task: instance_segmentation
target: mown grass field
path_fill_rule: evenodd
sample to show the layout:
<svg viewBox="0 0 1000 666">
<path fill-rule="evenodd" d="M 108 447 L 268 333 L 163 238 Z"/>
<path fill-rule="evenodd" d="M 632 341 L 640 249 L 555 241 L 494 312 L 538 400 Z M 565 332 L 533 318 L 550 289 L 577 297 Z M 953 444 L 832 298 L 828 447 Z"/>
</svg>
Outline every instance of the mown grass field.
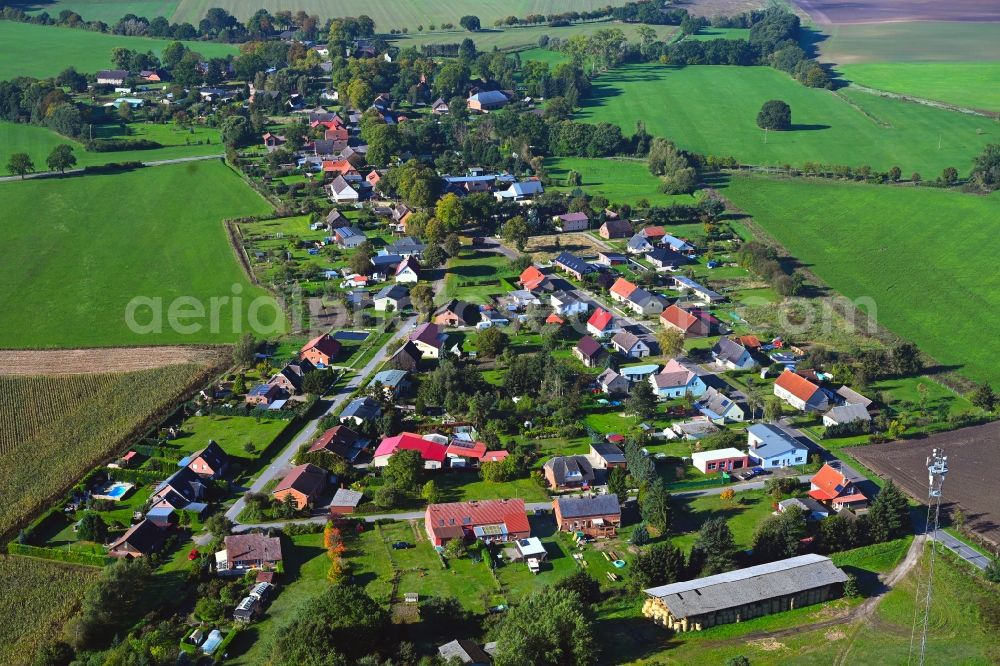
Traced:
<svg viewBox="0 0 1000 666">
<path fill-rule="evenodd" d="M 480 51 L 490 51 L 495 47 L 499 49 L 508 49 L 520 47 L 536 47 L 540 36 L 558 37 L 565 40 L 575 35 L 590 35 L 599 30 L 614 28 L 621 29 L 629 40 L 636 41 L 638 24 L 628 24 L 606 21 L 595 21 L 559 27 L 545 25 L 524 27 L 490 28 L 474 33 L 459 30 L 440 31 L 419 33 L 414 30 L 412 24 L 408 34 L 393 36 L 394 44 L 402 48 L 433 43 L 459 43 L 466 38 L 472 38 Z M 648 26 L 653 28 L 662 39 L 666 39 L 677 30 L 674 26 Z M 378 23 L 378 30 L 388 30 Z M 457 18 L 453 22 L 457 24 Z"/>
<path fill-rule="evenodd" d="M 576 171 L 581 174 L 582 182 L 579 188 L 591 195 L 600 195 L 615 203 L 626 203 L 634 206 L 639 200 L 644 199 L 655 205 L 666 205 L 670 203 L 694 203 L 699 199 L 694 195 L 668 195 L 659 191 L 661 180 L 650 173 L 645 161 L 639 160 L 588 158 L 577 158 L 549 158 L 545 160 L 545 167 L 556 183 L 547 189 L 559 191 L 572 191 L 578 187 L 563 185 L 570 171 Z"/>
<path fill-rule="evenodd" d="M 82 567 L 28 558 L 0 555 L 0 614 L 4 619 L 0 624 L 0 662 L 9 666 L 25 666 L 32 663 L 41 648 L 59 637 L 62 625 L 74 612 L 89 584 L 96 579 L 99 572 L 96 568 Z"/>
<path fill-rule="evenodd" d="M 77 168 L 91 166 L 132 161 L 141 161 L 145 162 L 208 155 L 223 155 L 224 149 L 219 138 L 219 131 L 213 128 L 196 127 L 192 130 L 169 124 L 134 123 L 130 125 L 131 131 L 126 135 L 119 126 L 95 127 L 95 135 L 101 134 L 108 138 L 149 139 L 161 144 L 163 148 L 114 152 L 87 152 L 82 144 L 43 127 L 5 122 L 0 122 L 0 175 L 8 175 L 8 161 L 12 153 L 25 152 L 31 157 L 37 171 L 48 171 L 45 160 L 55 146 L 62 144 L 71 145 L 77 160 Z"/>
<path fill-rule="evenodd" d="M 177 6 L 179 0 L 54 0 L 47 3 L 26 3 L 45 11 L 52 16 L 58 16 L 59 12 L 67 9 L 77 12 L 86 20 L 101 20 L 113 26 L 124 14 L 131 13 L 151 19 L 157 16 L 171 17 Z M 24 7 L 25 11 L 31 11 L 31 7 Z"/>
<path fill-rule="evenodd" d="M 591 95 L 584 99 L 577 119 L 588 122 L 610 121 L 633 133 L 636 120 L 644 119 L 650 133 L 672 139 L 682 148 L 712 155 L 732 155 L 744 163 L 763 165 L 800 165 L 807 161 L 854 166 L 869 165 L 882 171 L 896 165 L 905 173 L 920 172 L 925 178 L 937 176 L 944 167 L 953 166 L 962 174 L 969 172 L 972 160 L 986 144 L 1000 140 L 1000 126 L 993 120 L 883 98 L 849 89 L 837 92 L 806 88 L 776 69 L 761 67 L 693 66 L 679 69 L 655 64 L 636 64 L 613 70 L 595 79 Z M 792 107 L 792 131 L 765 133 L 756 126 L 756 116 L 764 101 L 780 98 Z"/>
<path fill-rule="evenodd" d="M 584 11 L 608 6 L 607 0 L 575 0 L 571 3 L 561 0 L 450 0 L 345 0 L 332 3 L 321 0 L 266 0 L 249 4 L 240 0 L 180 0 L 171 19 L 175 21 L 187 21 L 196 25 L 210 7 L 221 7 L 244 20 L 261 6 L 272 13 L 280 9 L 303 10 L 311 14 L 318 14 L 322 19 L 340 16 L 358 16 L 365 14 L 374 19 L 378 30 L 387 32 L 392 28 L 407 28 L 412 32 L 421 24 L 425 26 L 450 22 L 457 25 L 463 15 L 471 14 L 480 17 L 483 27 L 491 26 L 494 20 L 512 15 L 522 17 L 532 13 L 547 14 L 571 10 Z"/>
<path fill-rule="evenodd" d="M 915 22 L 881 22 L 822 26 L 824 34 L 814 33 L 808 35 L 817 45 L 821 60 L 842 65 L 864 62 L 926 62 L 993 61 L 1000 60 L 1000 23 L 946 22 L 919 21 Z"/>
<path fill-rule="evenodd" d="M 963 63 L 865 63 L 840 66 L 836 69 L 848 80 L 874 88 L 979 109 L 995 111 L 1000 110 L 1000 62 L 967 62 Z"/>
<path fill-rule="evenodd" d="M 192 384 L 205 379 L 205 366 L 186 364 L 130 373 L 81 375 L 73 377 L 7 377 L 0 380 L 1 413 L 12 415 L 9 420 L 29 422 L 31 426 L 19 429 L 14 437 L 5 438 L 0 456 L 0 485 L 4 490 L 5 501 L 0 504 L 0 533 L 4 533 L 16 523 L 39 512 L 47 498 L 80 477 L 93 466 L 125 446 L 124 437 L 167 408 Z"/>
<path fill-rule="evenodd" d="M 86 30 L 44 26 L 0 20 L 0 44 L 4 45 L 0 53 L 0 79 L 9 79 L 18 76 L 32 76 L 38 78 L 54 76 L 67 67 L 73 66 L 82 72 L 92 73 L 112 66 L 110 53 L 114 47 L 125 47 L 144 52 L 150 49 L 158 55 L 169 44 L 169 40 L 122 36 L 92 32 Z M 234 45 L 204 42 L 185 42 L 188 46 L 206 57 L 222 57 L 239 52 Z M 48 9 L 54 16 L 59 12 Z M 119 17 L 130 10 L 124 9 Z M 161 3 L 149 3 L 153 6 Z"/>
<path fill-rule="evenodd" d="M 11 182 L 0 185 L 7 222 L 0 229 L 0 261 L 11 270 L 0 288 L 0 302 L 5 303 L 5 325 L 0 333 L 0 348 L 45 348 L 180 343 L 225 343 L 237 339 L 246 326 L 252 301 L 267 294 L 249 284 L 228 242 L 222 218 L 269 213 L 270 205 L 242 183 L 237 175 L 221 162 L 205 161 L 143 169 L 126 173 Z M 134 323 L 150 325 L 151 333 L 136 332 L 126 322 L 126 309 L 135 297 L 154 299 L 135 310 Z M 179 298 L 195 299 L 205 309 L 201 317 L 176 320 L 181 326 L 171 325 L 170 306 L 180 313 L 196 311 L 197 305 L 186 306 Z M 259 322 L 266 325 L 275 321 L 274 301 L 260 305 Z M 236 291 L 242 300 L 238 309 L 230 302 L 221 302 L 217 317 L 212 317 L 212 298 L 232 297 Z M 200 325 L 200 330 L 187 334 L 183 332 L 188 324 Z M 159 333 L 153 311 L 162 313 Z M 241 321 L 234 332 L 234 311 Z M 211 319 L 219 323 L 213 332 Z"/>
<path fill-rule="evenodd" d="M 986 333 L 997 326 L 1000 309 L 1000 277 L 994 267 L 1000 244 L 992 227 L 1000 212 L 1000 196 L 982 197 L 926 188 L 905 188 L 805 180 L 789 180 L 737 177 L 721 190 L 724 196 L 751 215 L 760 226 L 829 286 L 851 299 L 870 298 L 875 302 L 877 321 L 900 336 L 911 340 L 938 362 L 976 380 L 1000 381 L 1000 371 L 995 360 L 1000 351 L 1000 340 Z"/>
</svg>

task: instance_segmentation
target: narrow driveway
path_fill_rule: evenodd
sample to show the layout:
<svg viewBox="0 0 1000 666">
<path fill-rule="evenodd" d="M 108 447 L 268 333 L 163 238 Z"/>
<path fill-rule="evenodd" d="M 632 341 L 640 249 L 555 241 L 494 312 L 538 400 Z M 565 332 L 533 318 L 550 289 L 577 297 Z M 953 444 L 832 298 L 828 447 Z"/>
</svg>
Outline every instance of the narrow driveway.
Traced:
<svg viewBox="0 0 1000 666">
<path fill-rule="evenodd" d="M 953 536 L 942 530 L 937 530 L 929 537 L 945 546 L 959 557 L 982 570 L 986 569 L 990 562 L 990 558 L 967 545 Z"/>
<path fill-rule="evenodd" d="M 292 459 L 301 446 L 313 440 L 317 433 L 319 422 L 326 414 L 336 413 L 347 400 L 386 359 L 391 348 L 411 331 L 416 322 L 415 316 L 402 321 L 398 330 L 376 353 L 369 362 L 350 379 L 347 384 L 338 389 L 326 410 L 305 425 L 299 433 L 260 474 L 248 488 L 248 492 L 259 493 L 272 480 L 282 475 L 290 469 Z M 235 523 L 240 513 L 246 505 L 242 495 L 226 512 L 226 517 Z"/>
</svg>

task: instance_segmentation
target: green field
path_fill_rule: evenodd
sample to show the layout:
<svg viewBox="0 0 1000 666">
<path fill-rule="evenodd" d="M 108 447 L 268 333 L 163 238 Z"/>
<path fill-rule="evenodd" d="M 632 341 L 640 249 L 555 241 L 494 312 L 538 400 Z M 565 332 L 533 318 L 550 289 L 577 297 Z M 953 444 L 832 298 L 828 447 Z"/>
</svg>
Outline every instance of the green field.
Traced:
<svg viewBox="0 0 1000 666">
<path fill-rule="evenodd" d="M 536 60 L 548 63 L 551 69 L 557 65 L 570 60 L 569 56 L 561 52 L 539 47 L 535 47 L 516 52 L 522 63 L 531 60 Z"/>
<path fill-rule="evenodd" d="M 841 65 L 865 62 L 926 62 L 993 61 L 1000 60 L 1000 23 L 948 22 L 922 22 L 880 22 L 823 26 L 824 35 L 812 34 L 817 40 L 821 60 Z"/>
<path fill-rule="evenodd" d="M 1000 140 L 1000 126 L 992 120 L 884 98 L 848 89 L 837 93 L 804 87 L 776 69 L 761 67 L 694 66 L 679 69 L 653 64 L 640 64 L 619 68 L 598 77 L 577 119 L 588 122 L 608 121 L 620 125 L 625 132 L 633 133 L 636 120 L 644 119 L 649 133 L 673 139 L 680 147 L 710 155 L 731 155 L 745 163 L 765 165 L 800 165 L 807 161 L 854 166 L 868 165 L 884 170 L 896 165 L 908 174 L 916 170 L 926 177 L 935 176 L 950 165 L 967 174 L 972 160 L 986 144 Z M 756 116 L 764 101 L 781 98 L 792 107 L 792 131 L 765 133 L 756 126 Z"/>
<path fill-rule="evenodd" d="M 755 222 L 787 248 L 789 252 L 834 289 L 852 299 L 871 298 L 877 306 L 877 321 L 898 335 L 911 340 L 945 366 L 957 366 L 961 373 L 977 380 L 1000 381 L 1000 368 L 995 361 L 1000 351 L 1000 340 L 986 333 L 1000 322 L 1000 277 L 994 267 L 1000 244 L 992 227 L 1000 214 L 1000 195 L 982 197 L 932 189 L 917 189 L 805 180 L 783 180 L 759 178 L 734 178 L 721 193 L 755 218 Z"/>
<path fill-rule="evenodd" d="M 54 76 L 67 67 L 73 66 L 82 72 L 92 73 L 113 66 L 110 59 L 112 48 L 120 46 L 141 51 L 151 50 L 158 55 L 171 41 L 158 39 L 122 36 L 92 32 L 86 30 L 44 26 L 0 20 L 0 44 L 4 45 L 0 53 L 0 79 L 9 79 L 18 76 L 31 76 L 39 78 Z M 207 57 L 222 57 L 239 52 L 235 46 L 219 43 L 197 42 L 185 42 L 188 46 Z"/>
<path fill-rule="evenodd" d="M 640 160 L 588 158 L 550 158 L 545 160 L 545 167 L 555 183 L 547 189 L 559 191 L 571 191 L 577 188 L 563 185 L 569 171 L 576 171 L 581 174 L 582 184 L 578 187 L 590 195 L 602 195 L 611 202 L 634 205 L 642 198 L 655 205 L 666 205 L 670 203 L 693 203 L 697 201 L 697 197 L 693 195 L 668 195 L 659 191 L 660 180 L 650 173 L 645 162 Z"/>
<path fill-rule="evenodd" d="M 219 139 L 219 130 L 200 126 L 189 130 L 170 124 L 133 123 L 128 127 L 132 129 L 126 137 L 119 126 L 95 127 L 95 136 L 130 138 L 134 140 L 142 138 L 157 141 L 163 148 L 114 152 L 87 152 L 82 144 L 60 135 L 46 128 L 33 125 L 18 124 L 0 121 L 0 174 L 8 175 L 7 164 L 11 153 L 26 152 L 32 158 L 36 171 L 47 171 L 45 160 L 53 148 L 60 144 L 72 145 L 77 161 L 77 168 L 82 167 L 132 161 L 151 161 L 210 155 L 223 155 L 224 149 Z"/>
<path fill-rule="evenodd" d="M 219 308 L 218 331 L 209 330 L 211 297 L 231 297 L 239 291 L 243 324 L 252 300 L 266 293 L 250 285 L 228 244 L 222 218 L 269 213 L 270 207 L 221 162 L 208 161 L 150 168 L 122 174 L 81 176 L 0 184 L 7 222 L 0 229 L 0 259 L 11 270 L 0 288 L 0 302 L 5 303 L 5 325 L 0 333 L 0 347 L 13 348 L 228 342 L 235 339 L 232 304 Z M 131 330 L 125 320 L 126 307 L 134 297 L 162 298 L 162 333 L 141 333 Z M 177 322 L 202 325 L 200 331 L 187 335 L 171 324 L 168 309 L 172 305 L 182 314 L 191 310 L 174 299 L 191 296 L 205 307 L 205 317 Z M 273 321 L 273 307 L 260 305 L 259 321 L 264 325 Z M 150 307 L 141 307 L 136 314 L 137 323 L 150 323 Z"/>
<path fill-rule="evenodd" d="M 595 21 L 559 27 L 554 27 L 546 25 L 508 28 L 492 28 L 475 33 L 457 30 L 417 33 L 411 28 L 408 35 L 397 35 L 393 37 L 394 44 L 402 48 L 433 43 L 459 43 L 467 37 L 472 39 L 480 51 L 488 51 L 494 48 L 505 49 L 537 46 L 538 40 L 541 36 L 557 37 L 565 40 L 575 35 L 590 35 L 599 30 L 611 28 L 621 29 L 630 40 L 636 40 L 638 24 L 627 24 L 605 21 Z M 672 26 L 648 26 L 653 28 L 662 40 L 677 30 Z"/>
<path fill-rule="evenodd" d="M 75 11 L 88 21 L 99 20 L 113 26 L 118 20 L 126 14 L 131 13 L 151 19 L 157 16 L 170 17 L 176 9 L 179 0 L 55 0 L 45 3 L 32 3 L 39 11 L 44 10 L 51 16 L 56 17 L 63 10 Z"/>
<path fill-rule="evenodd" d="M 964 63 L 867 63 L 839 66 L 838 71 L 842 72 L 844 78 L 861 85 L 883 90 L 980 109 L 995 111 L 1000 110 L 1000 62 L 968 62 Z"/>
<path fill-rule="evenodd" d="M 311 14 L 317 14 L 323 19 L 338 16 L 352 16 L 367 15 L 374 19 L 378 30 L 388 32 L 389 28 L 407 28 L 414 32 L 418 25 L 428 26 L 433 23 L 450 22 L 457 25 L 463 15 L 472 14 L 480 17 L 483 27 L 491 26 L 494 20 L 512 15 L 522 17 L 532 13 L 546 14 L 574 10 L 580 11 L 597 9 L 608 5 L 607 0 L 574 0 L 570 3 L 563 0 L 394 0 L 340 0 L 336 3 L 320 0 L 262 0 L 256 3 L 247 3 L 240 0 L 180 0 L 172 17 L 173 21 L 187 21 L 196 25 L 210 7 L 221 7 L 244 20 L 261 6 L 272 13 L 280 9 L 303 10 Z"/>
</svg>

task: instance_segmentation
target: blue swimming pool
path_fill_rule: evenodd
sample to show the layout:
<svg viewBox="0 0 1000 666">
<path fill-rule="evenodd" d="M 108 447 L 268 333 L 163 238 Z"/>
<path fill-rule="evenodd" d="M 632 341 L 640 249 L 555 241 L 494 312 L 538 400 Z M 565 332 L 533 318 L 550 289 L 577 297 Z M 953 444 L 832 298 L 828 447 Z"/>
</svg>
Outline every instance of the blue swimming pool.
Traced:
<svg viewBox="0 0 1000 666">
<path fill-rule="evenodd" d="M 128 492 L 134 488 L 134 484 L 121 481 L 116 481 L 106 486 L 102 489 L 94 493 L 94 497 L 98 499 L 103 499 L 117 501 L 123 498 Z"/>
<path fill-rule="evenodd" d="M 115 484 L 105 493 L 110 497 L 115 498 L 119 498 L 124 495 L 127 491 L 129 487 L 127 484 Z"/>
</svg>

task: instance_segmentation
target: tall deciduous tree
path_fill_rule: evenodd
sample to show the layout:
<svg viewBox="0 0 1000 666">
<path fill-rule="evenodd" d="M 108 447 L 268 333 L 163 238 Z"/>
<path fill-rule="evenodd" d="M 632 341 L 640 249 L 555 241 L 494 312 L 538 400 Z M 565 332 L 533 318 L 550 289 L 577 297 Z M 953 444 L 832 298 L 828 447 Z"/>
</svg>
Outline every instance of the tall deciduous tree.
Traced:
<svg viewBox="0 0 1000 666">
<path fill-rule="evenodd" d="M 72 147 L 67 144 L 59 144 L 52 150 L 47 159 L 46 162 L 50 170 L 62 173 L 76 165 L 77 161 L 73 151 Z"/>
<path fill-rule="evenodd" d="M 596 658 L 592 622 L 583 604 L 575 592 L 543 587 L 509 610 L 496 633 L 497 647 L 493 661 L 496 666 L 584 666 L 594 663 Z"/>
<path fill-rule="evenodd" d="M 9 172 L 24 179 L 26 174 L 35 170 L 35 166 L 28 153 L 21 153 L 13 153 L 10 157 L 7 166 Z"/>
<path fill-rule="evenodd" d="M 768 100 L 762 106 L 757 117 L 757 125 L 763 129 L 782 131 L 791 129 L 791 110 L 788 104 L 780 100 Z"/>
</svg>

